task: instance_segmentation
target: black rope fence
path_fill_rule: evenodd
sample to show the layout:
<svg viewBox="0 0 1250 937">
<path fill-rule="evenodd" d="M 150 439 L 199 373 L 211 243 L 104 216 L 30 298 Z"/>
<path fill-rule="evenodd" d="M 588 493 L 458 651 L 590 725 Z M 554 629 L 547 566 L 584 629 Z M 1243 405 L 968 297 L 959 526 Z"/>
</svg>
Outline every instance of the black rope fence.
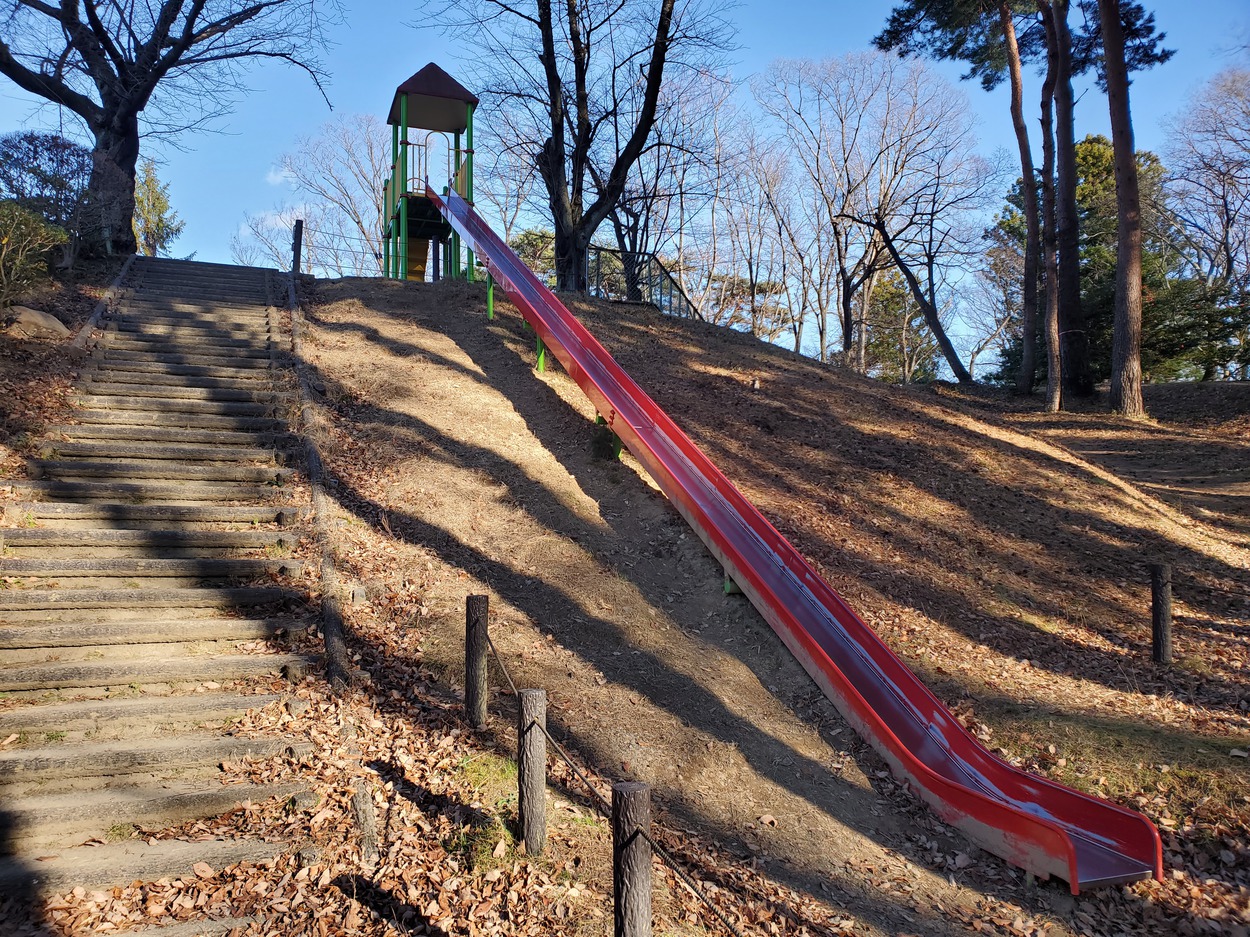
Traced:
<svg viewBox="0 0 1250 937">
<path fill-rule="evenodd" d="M 743 933 L 711 899 L 698 883 L 681 865 L 679 861 L 644 828 L 637 826 L 630 831 L 629 836 L 641 836 L 651 850 L 699 900 L 733 937 L 744 937 Z M 558 740 L 553 736 L 543 721 L 531 720 L 528 724 L 520 726 L 520 734 L 525 735 L 531 728 L 538 728 L 559 757 L 588 792 L 595 806 L 604 819 L 611 820 L 613 816 L 613 805 L 597 788 L 591 780 L 574 761 Z M 520 698 L 520 692 L 488 630 L 485 635 L 485 642 L 513 697 Z M 472 601 L 470 601 L 469 628 L 473 627 Z M 471 665 L 466 661 L 467 668 Z"/>
</svg>

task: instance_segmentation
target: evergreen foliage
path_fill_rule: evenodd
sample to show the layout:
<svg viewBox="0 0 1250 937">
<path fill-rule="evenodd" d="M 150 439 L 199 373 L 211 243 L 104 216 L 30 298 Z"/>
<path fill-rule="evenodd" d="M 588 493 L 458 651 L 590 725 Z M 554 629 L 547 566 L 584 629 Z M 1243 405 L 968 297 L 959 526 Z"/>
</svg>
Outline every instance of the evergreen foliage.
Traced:
<svg viewBox="0 0 1250 937">
<path fill-rule="evenodd" d="M 159 181 L 154 160 L 146 159 L 141 161 L 135 187 L 135 212 L 133 218 L 135 236 L 139 253 L 153 257 L 160 256 L 184 230 L 185 224 L 172 209 L 169 199 L 168 184 Z"/>
</svg>

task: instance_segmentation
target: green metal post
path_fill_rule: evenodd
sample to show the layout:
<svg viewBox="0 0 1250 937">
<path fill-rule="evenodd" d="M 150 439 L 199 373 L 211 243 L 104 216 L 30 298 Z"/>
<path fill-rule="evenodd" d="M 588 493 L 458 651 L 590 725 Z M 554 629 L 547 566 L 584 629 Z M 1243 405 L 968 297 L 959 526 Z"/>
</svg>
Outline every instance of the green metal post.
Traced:
<svg viewBox="0 0 1250 937">
<path fill-rule="evenodd" d="M 398 194 L 400 198 L 400 258 L 401 262 L 400 279 L 408 279 L 408 200 L 405 196 L 409 186 L 408 173 L 408 109 L 407 94 L 400 97 L 400 125 L 402 138 L 401 171 L 402 184 Z"/>
<path fill-rule="evenodd" d="M 396 228 L 396 216 L 398 185 L 398 169 L 400 156 L 399 135 L 399 129 L 398 125 L 392 125 L 392 164 L 387 207 L 386 223 L 390 238 L 388 243 L 389 253 L 389 268 L 391 276 L 398 278 L 398 232 Z"/>
<path fill-rule="evenodd" d="M 453 230 L 451 237 L 451 249 L 454 265 L 451 272 L 453 277 L 457 279 L 461 278 L 461 243 L 459 234 Z M 454 133 L 453 187 L 459 176 L 462 164 L 461 135 L 459 131 Z"/>
<path fill-rule="evenodd" d="M 537 359 L 536 366 L 536 370 L 540 372 L 545 372 L 546 368 L 546 347 L 541 337 L 537 337 L 536 342 Z"/>
<path fill-rule="evenodd" d="M 495 319 L 494 302 L 494 292 L 495 282 L 492 275 L 488 271 L 487 280 L 487 311 L 488 321 Z"/>
<path fill-rule="evenodd" d="M 607 426 L 607 421 L 601 414 L 596 414 L 595 424 L 604 427 L 605 432 L 610 436 L 611 451 L 615 460 L 619 461 L 623 450 L 623 443 L 619 436 Z"/>
<path fill-rule="evenodd" d="M 388 220 L 383 225 L 382 237 L 383 241 L 383 274 L 384 278 L 389 278 L 390 274 L 390 225 Z M 384 184 L 384 214 L 388 211 L 390 192 L 390 184 L 388 179 Z"/>
<path fill-rule="evenodd" d="M 472 205 L 474 200 L 473 191 L 473 118 L 474 108 L 472 104 L 467 104 L 467 111 L 465 146 L 465 166 L 464 170 L 466 174 L 465 197 L 467 202 Z M 467 278 L 470 283 L 475 281 L 475 260 L 474 253 L 470 248 L 467 252 Z"/>
</svg>

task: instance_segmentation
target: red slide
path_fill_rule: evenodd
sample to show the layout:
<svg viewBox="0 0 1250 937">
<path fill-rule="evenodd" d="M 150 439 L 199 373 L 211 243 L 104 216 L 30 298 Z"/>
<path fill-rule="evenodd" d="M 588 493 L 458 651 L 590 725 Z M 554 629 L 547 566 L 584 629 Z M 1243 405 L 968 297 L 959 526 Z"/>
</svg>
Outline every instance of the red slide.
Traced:
<svg viewBox="0 0 1250 937">
<path fill-rule="evenodd" d="M 986 750 L 698 448 L 460 196 L 436 194 L 427 184 L 426 194 L 477 253 L 531 326 L 744 592 L 845 718 L 936 813 L 981 847 L 1042 878 L 1054 875 L 1069 881 L 1072 892 L 1162 876 L 1162 847 L 1158 832 L 1145 816 L 1017 769 Z"/>
</svg>

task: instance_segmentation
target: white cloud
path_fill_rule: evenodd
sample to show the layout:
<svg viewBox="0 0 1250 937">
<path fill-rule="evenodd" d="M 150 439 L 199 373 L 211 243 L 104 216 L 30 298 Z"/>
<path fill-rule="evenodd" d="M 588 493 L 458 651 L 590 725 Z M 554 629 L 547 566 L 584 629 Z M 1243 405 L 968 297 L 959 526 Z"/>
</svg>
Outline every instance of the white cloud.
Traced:
<svg viewBox="0 0 1250 937">
<path fill-rule="evenodd" d="M 292 174 L 275 166 L 271 166 L 266 175 L 266 183 L 272 186 L 286 186 L 294 189 L 294 178 Z"/>
</svg>

